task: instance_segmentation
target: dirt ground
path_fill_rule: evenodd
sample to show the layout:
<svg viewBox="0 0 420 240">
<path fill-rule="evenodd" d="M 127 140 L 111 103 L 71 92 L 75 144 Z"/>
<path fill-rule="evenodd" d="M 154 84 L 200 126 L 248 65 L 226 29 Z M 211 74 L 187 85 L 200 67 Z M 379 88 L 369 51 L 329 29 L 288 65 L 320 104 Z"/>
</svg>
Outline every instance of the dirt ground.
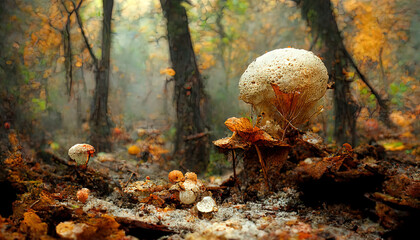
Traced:
<svg viewBox="0 0 420 240">
<path fill-rule="evenodd" d="M 3 145 L 0 175 L 0 184 L 2 192 L 0 217 L 0 239 L 250 239 L 408 239 L 417 232 L 420 204 L 420 177 L 418 156 L 400 151 L 387 152 L 382 146 L 363 145 L 354 149 L 349 144 L 333 149 L 304 138 L 297 138 L 278 170 L 267 168 L 268 180 L 262 170 L 260 161 L 281 161 L 275 157 L 279 150 L 276 146 L 253 148 L 235 151 L 235 174 L 231 172 L 224 176 L 207 178 L 184 172 L 175 172 L 168 178 L 169 169 L 161 163 L 141 163 L 116 152 L 112 154 L 101 154 L 91 159 L 87 168 L 76 164 L 66 157 L 59 156 L 50 150 L 34 152 L 25 147 L 13 132 L 8 135 L 8 143 Z"/>
</svg>

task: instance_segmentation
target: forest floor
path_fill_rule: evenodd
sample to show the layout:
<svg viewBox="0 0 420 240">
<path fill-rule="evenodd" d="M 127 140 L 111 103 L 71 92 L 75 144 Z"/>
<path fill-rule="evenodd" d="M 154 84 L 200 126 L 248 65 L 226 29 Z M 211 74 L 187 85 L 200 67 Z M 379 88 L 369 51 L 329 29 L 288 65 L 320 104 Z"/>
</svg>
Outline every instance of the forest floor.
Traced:
<svg viewBox="0 0 420 240">
<path fill-rule="evenodd" d="M 364 145 L 354 149 L 347 145 L 333 152 L 326 150 L 327 157 L 308 156 L 315 146 L 307 143 L 296 146 L 284 165 L 276 183 L 276 190 L 264 188 L 265 182 L 261 171 L 256 171 L 255 176 L 244 176 L 245 163 L 238 164 L 236 180 L 230 173 L 218 180 L 197 178 L 195 174 L 168 176 L 169 171 L 159 163 L 143 163 L 125 158 L 123 153 L 102 154 L 92 158 L 87 168 L 77 165 L 66 157 L 61 157 L 49 150 L 32 152 L 19 141 L 12 131 L 8 136 L 9 143 L 2 149 L 5 159 L 1 161 L 0 180 L 2 195 L 0 217 L 0 239 L 219 239 L 400 239 L 415 233 L 420 210 L 420 187 L 419 156 L 400 151 L 388 152 L 381 146 Z"/>
</svg>

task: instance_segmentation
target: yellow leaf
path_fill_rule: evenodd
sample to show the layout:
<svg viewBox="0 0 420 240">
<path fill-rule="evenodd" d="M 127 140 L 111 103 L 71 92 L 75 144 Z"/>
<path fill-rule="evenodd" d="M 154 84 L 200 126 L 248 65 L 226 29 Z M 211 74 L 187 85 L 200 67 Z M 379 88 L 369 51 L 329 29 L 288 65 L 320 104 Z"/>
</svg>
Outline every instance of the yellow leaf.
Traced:
<svg viewBox="0 0 420 240">
<path fill-rule="evenodd" d="M 32 89 L 39 89 L 41 87 L 41 83 L 35 81 L 34 80 L 31 84 Z"/>
<path fill-rule="evenodd" d="M 400 141 L 396 140 L 389 140 L 383 143 L 383 148 L 384 146 L 385 150 L 392 151 L 401 151 L 405 149 L 405 145 Z"/>
<path fill-rule="evenodd" d="M 52 71 L 53 70 L 49 69 L 45 71 L 43 75 L 43 78 L 48 78 L 50 75 Z"/>
<path fill-rule="evenodd" d="M 170 76 L 174 76 L 176 74 L 175 70 L 174 70 L 171 68 L 168 68 L 160 70 L 160 74 L 166 74 Z"/>
<path fill-rule="evenodd" d="M 76 67 L 80 67 L 84 64 L 83 63 L 79 61 L 78 62 L 77 61 L 75 65 Z"/>
</svg>

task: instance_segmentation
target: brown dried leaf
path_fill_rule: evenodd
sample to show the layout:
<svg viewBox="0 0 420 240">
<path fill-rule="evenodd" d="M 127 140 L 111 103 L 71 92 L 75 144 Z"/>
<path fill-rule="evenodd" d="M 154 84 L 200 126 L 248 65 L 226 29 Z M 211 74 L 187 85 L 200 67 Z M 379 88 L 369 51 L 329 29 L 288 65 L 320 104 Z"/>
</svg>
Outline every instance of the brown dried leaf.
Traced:
<svg viewBox="0 0 420 240">
<path fill-rule="evenodd" d="M 228 128 L 230 131 L 238 133 L 238 135 L 245 139 L 248 138 L 252 141 L 254 135 L 258 135 L 258 134 L 263 131 L 257 127 L 254 127 L 248 118 L 238 118 L 234 117 L 227 119 L 225 122 L 225 124 Z"/>
<path fill-rule="evenodd" d="M 330 173 L 334 173 L 338 171 L 342 164 L 344 160 L 345 159 L 339 156 L 335 156 L 337 157 L 331 157 L 327 158 L 319 159 L 314 158 L 309 161 L 304 161 L 299 165 L 298 170 L 307 174 L 313 178 L 314 179 L 320 179 L 324 174 L 328 172 Z"/>
<path fill-rule="evenodd" d="M 48 225 L 42 221 L 38 215 L 31 211 L 29 211 L 24 213 L 24 219 L 21 223 L 20 227 L 20 231 L 21 231 L 28 234 L 31 238 L 32 239 L 38 239 L 42 236 L 46 235 L 48 230 Z"/>
<path fill-rule="evenodd" d="M 301 96 L 301 93 L 299 92 L 286 93 L 280 90 L 280 87 L 276 85 L 272 84 L 271 85 L 272 87 L 276 96 L 276 100 L 273 103 L 277 109 L 287 120 L 291 120 L 291 117 L 293 117 L 293 114 L 297 108 L 297 105 Z"/>
<path fill-rule="evenodd" d="M 310 176 L 314 179 L 320 179 L 326 171 L 328 166 L 328 164 L 327 163 L 322 161 L 322 160 L 312 158 L 311 161 L 304 161 L 298 166 L 297 170 L 298 172 L 302 172 Z"/>
<path fill-rule="evenodd" d="M 261 135 L 258 137 L 260 137 L 257 141 L 253 142 L 255 144 L 260 146 L 273 147 L 277 146 L 280 147 L 285 146 L 283 147 L 287 147 L 291 146 L 284 142 L 274 138 L 270 135 L 267 133 L 263 131 Z"/>
<path fill-rule="evenodd" d="M 420 202 L 418 199 L 410 198 L 401 198 L 392 196 L 387 194 L 376 192 L 374 193 L 369 196 L 377 201 L 382 202 L 388 204 L 395 204 L 401 206 L 406 206 L 411 207 L 416 209 L 420 209 Z"/>
<path fill-rule="evenodd" d="M 242 149 L 246 149 L 250 147 L 250 144 L 241 140 L 237 138 L 232 136 L 233 137 L 228 137 L 213 141 L 213 144 L 221 148 L 226 149 L 235 149 L 239 148 Z"/>
<path fill-rule="evenodd" d="M 217 146 L 221 148 L 230 149 L 234 149 L 238 148 L 245 149 L 250 148 L 252 144 L 271 147 L 278 146 L 289 146 L 289 145 L 279 140 L 274 138 L 270 135 L 264 131 L 257 127 L 254 127 L 248 118 L 239 118 L 233 117 L 226 120 L 225 124 L 230 130 L 234 132 L 232 137 L 223 138 L 213 142 Z"/>
<path fill-rule="evenodd" d="M 264 131 L 257 127 L 254 127 L 248 118 L 239 118 L 233 117 L 225 120 L 225 125 L 232 131 L 241 137 L 244 141 L 249 143 L 267 146 L 267 145 L 274 146 L 286 146 L 288 145 L 274 138 L 270 135 Z"/>
<path fill-rule="evenodd" d="M 100 217 L 91 218 L 86 222 L 89 227 L 85 228 L 83 232 L 78 236 L 78 239 L 105 239 L 109 240 L 114 239 L 123 239 L 125 236 L 125 232 L 119 228 L 120 224 L 111 216 L 107 215 L 103 215 Z"/>
</svg>

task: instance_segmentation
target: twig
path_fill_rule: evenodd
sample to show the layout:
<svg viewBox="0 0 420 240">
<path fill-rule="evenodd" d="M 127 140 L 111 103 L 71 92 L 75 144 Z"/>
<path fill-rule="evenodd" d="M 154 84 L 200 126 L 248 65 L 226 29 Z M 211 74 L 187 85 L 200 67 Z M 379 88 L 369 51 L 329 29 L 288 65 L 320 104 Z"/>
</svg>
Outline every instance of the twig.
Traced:
<svg viewBox="0 0 420 240">
<path fill-rule="evenodd" d="M 142 102 L 144 105 L 146 103 L 148 99 L 152 92 L 152 89 L 149 89 L 149 90 Z"/>
<path fill-rule="evenodd" d="M 208 132 L 202 132 L 200 133 L 199 133 L 191 135 L 184 137 L 185 140 L 192 140 L 204 137 L 210 133 Z"/>
<path fill-rule="evenodd" d="M 229 188 L 226 186 L 206 186 L 206 190 L 210 191 L 223 190 Z"/>
<path fill-rule="evenodd" d="M 285 137 L 287 129 L 288 129 L 290 123 L 289 121 L 283 131 L 283 133 L 281 141 L 283 141 Z"/>
<path fill-rule="evenodd" d="M 318 40 L 319 36 L 319 34 L 316 34 L 316 35 L 312 42 L 310 46 L 309 51 L 312 51 L 313 48 L 316 44 Z"/>
<path fill-rule="evenodd" d="M 234 178 L 236 182 L 237 177 L 236 172 L 236 158 L 234 149 L 231 150 L 232 154 L 233 170 Z"/>
<path fill-rule="evenodd" d="M 39 202 L 41 201 L 39 199 L 37 200 L 28 207 L 31 208 Z"/>
<path fill-rule="evenodd" d="M 261 153 L 257 145 L 255 143 L 254 145 L 257 152 L 258 156 L 262 169 L 263 172 L 266 185 L 267 188 L 270 189 L 268 178 L 266 171 L 266 169 L 264 161 L 263 161 Z"/>
<path fill-rule="evenodd" d="M 124 183 L 124 188 L 127 187 L 130 181 L 134 174 L 134 172 L 132 172 L 129 178 L 125 184 Z"/>
</svg>

